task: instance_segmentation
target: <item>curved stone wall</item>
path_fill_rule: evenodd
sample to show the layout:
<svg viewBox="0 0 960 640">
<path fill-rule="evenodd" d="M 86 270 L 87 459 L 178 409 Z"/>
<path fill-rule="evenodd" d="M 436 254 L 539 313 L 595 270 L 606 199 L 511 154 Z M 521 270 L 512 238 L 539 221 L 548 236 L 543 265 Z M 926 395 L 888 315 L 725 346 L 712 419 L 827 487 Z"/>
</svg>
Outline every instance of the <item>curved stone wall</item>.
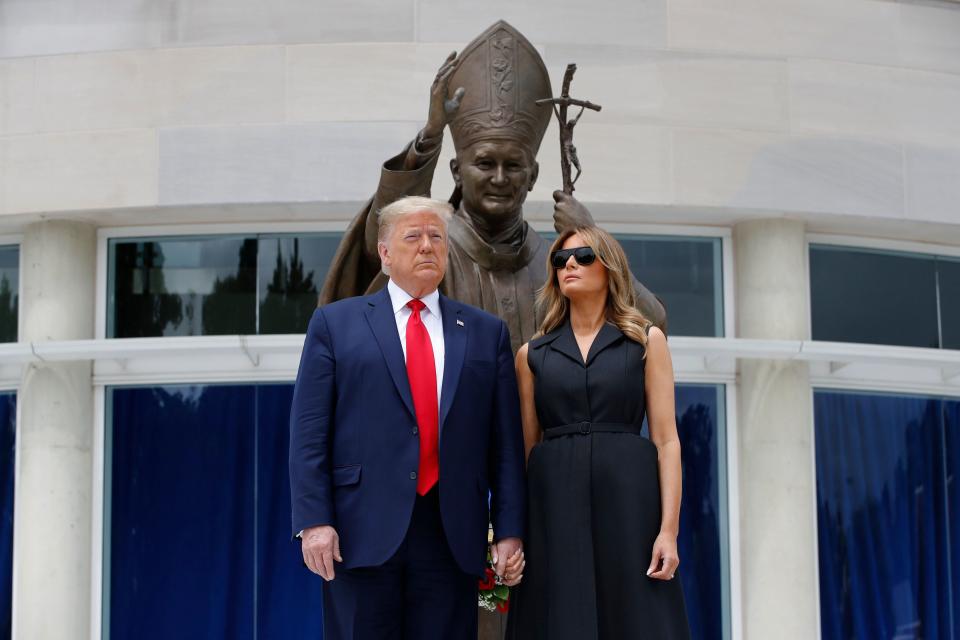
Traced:
<svg viewBox="0 0 960 640">
<path fill-rule="evenodd" d="M 579 63 L 575 92 L 605 106 L 601 114 L 589 114 L 577 131 L 577 145 L 586 170 L 577 195 L 644 218 L 652 210 L 668 210 L 678 222 L 709 219 L 712 210 L 719 225 L 739 216 L 782 214 L 813 220 L 960 223 L 960 174 L 960 5 L 876 0 L 825 1 L 613 0 L 527 4 L 365 0 L 347 4 L 287 0 L 270 4 L 221 0 L 95 3 L 15 0 L 0 4 L 0 203 L 5 218 L 143 208 L 143 216 L 155 219 L 157 207 L 265 203 L 344 203 L 341 219 L 372 192 L 381 161 L 399 150 L 424 121 L 430 78 L 444 57 L 500 16 L 513 23 L 541 48 L 556 84 L 567 61 Z M 548 134 L 539 158 L 543 169 L 531 209 L 544 211 L 559 178 L 555 133 Z M 441 166 L 435 192 L 445 197 L 452 183 Z"/>
</svg>

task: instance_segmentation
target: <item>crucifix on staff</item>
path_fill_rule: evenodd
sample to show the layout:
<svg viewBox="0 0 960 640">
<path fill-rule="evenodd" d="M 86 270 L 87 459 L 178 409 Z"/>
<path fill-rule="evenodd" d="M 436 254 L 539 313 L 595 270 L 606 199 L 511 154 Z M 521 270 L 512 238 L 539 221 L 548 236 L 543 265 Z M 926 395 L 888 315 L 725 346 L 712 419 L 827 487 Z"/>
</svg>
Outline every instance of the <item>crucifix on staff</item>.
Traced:
<svg viewBox="0 0 960 640">
<path fill-rule="evenodd" d="M 542 106 L 551 105 L 559 122 L 561 151 L 561 165 L 564 193 L 572 195 L 576 181 L 580 177 L 582 170 L 573 140 L 573 130 L 586 109 L 590 109 L 599 112 L 602 107 L 589 101 L 571 98 L 569 94 L 571 81 L 577 68 L 576 64 L 572 63 L 567 65 L 562 84 L 561 97 L 537 100 L 536 104 Z M 574 119 L 568 119 L 568 110 L 570 106 L 581 107 Z M 576 169 L 576 175 L 572 176 L 571 166 Z"/>
</svg>

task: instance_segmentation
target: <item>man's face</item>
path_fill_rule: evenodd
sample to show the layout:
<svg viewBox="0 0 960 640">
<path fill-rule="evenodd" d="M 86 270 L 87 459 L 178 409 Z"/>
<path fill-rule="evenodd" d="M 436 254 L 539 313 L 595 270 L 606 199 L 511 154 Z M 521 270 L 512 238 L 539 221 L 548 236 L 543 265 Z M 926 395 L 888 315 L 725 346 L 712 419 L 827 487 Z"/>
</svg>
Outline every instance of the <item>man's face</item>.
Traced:
<svg viewBox="0 0 960 640">
<path fill-rule="evenodd" d="M 437 214 L 428 211 L 405 214 L 394 225 L 386 242 L 379 243 L 378 247 L 382 263 L 389 269 L 391 279 L 413 297 L 421 297 L 436 290 L 444 276 L 447 262 L 447 235 L 445 223 Z"/>
<path fill-rule="evenodd" d="M 518 213 L 528 193 L 532 189 L 538 174 L 538 165 L 523 145 L 510 140 L 496 140 L 476 143 L 458 153 L 457 158 L 451 161 L 451 168 L 455 182 L 461 187 L 463 207 L 472 214 L 483 216 L 493 221 L 510 217 Z"/>
</svg>

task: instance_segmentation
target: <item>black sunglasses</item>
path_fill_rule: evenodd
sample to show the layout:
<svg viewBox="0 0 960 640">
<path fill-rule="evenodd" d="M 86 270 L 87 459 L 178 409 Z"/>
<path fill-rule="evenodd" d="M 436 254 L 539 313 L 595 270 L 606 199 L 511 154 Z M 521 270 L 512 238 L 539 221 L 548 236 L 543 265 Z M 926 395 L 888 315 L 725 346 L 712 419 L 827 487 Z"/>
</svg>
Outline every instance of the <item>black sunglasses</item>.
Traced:
<svg viewBox="0 0 960 640">
<path fill-rule="evenodd" d="M 596 259 L 596 254 L 592 248 L 588 246 L 557 250 L 551 254 L 551 263 L 554 269 L 562 269 L 567 263 L 570 257 L 573 256 L 579 265 L 586 266 L 593 264 Z"/>
</svg>

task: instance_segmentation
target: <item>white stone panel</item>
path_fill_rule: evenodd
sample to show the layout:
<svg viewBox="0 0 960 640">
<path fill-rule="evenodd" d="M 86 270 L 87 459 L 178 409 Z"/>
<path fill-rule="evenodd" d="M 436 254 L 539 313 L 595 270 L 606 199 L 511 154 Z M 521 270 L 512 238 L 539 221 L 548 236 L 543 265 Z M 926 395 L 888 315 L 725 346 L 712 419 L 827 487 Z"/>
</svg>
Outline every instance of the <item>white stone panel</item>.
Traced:
<svg viewBox="0 0 960 640">
<path fill-rule="evenodd" d="M 785 130 L 787 119 L 787 98 L 786 65 L 781 61 L 755 60 L 732 58 L 687 58 L 676 56 L 662 63 L 662 77 L 666 99 L 663 116 L 673 122 L 751 129 Z"/>
<path fill-rule="evenodd" d="M 343 44 L 290 46 L 287 53 L 287 113 L 289 121 L 382 121 L 393 120 L 426 121 L 429 103 L 429 91 L 438 69 L 456 46 L 443 44 L 412 44 Z"/>
<path fill-rule="evenodd" d="M 256 0 L 170 0 L 172 7 L 171 30 L 164 34 L 164 45 L 232 44 L 330 42 L 401 42 L 414 40 L 414 0 L 352 0 L 348 2 L 318 2 L 314 0 L 275 0 L 271 2 Z"/>
<path fill-rule="evenodd" d="M 376 187 L 382 163 L 400 151 L 419 129 L 419 123 L 328 123 L 316 124 L 177 128 L 160 131 L 160 204 L 234 202 L 363 200 L 371 196 Z"/>
<path fill-rule="evenodd" d="M 37 112 L 35 59 L 24 59 L 20 60 L 0 60 L 0 135 L 27 133 L 34 131 L 37 126 Z"/>
<path fill-rule="evenodd" d="M 960 73 L 960 5 L 900 2 L 899 47 L 902 61 L 905 66 L 911 67 Z"/>
<path fill-rule="evenodd" d="M 960 75 L 897 68 L 814 60 L 799 60 L 790 62 L 790 113 L 792 130 L 798 132 L 822 132 L 846 135 L 861 135 L 894 140 L 910 140 L 935 144 L 960 144 Z"/>
<path fill-rule="evenodd" d="M 157 155 L 156 132 L 148 130 L 117 131 L 7 137 L 0 148 L 0 192 L 7 213 L 141 206 L 157 204 Z"/>
<path fill-rule="evenodd" d="M 623 44 L 659 47 L 666 43 L 666 0 L 634 0 L 630 2 L 615 0 L 596 0 L 592 3 L 578 0 L 558 0 L 551 2 L 518 2 L 511 0 L 493 0 L 486 2 L 467 0 L 418 0 L 417 40 L 432 42 L 468 42 L 497 20 L 504 19 L 520 31 L 533 43 L 562 43 Z"/>
<path fill-rule="evenodd" d="M 588 114 L 587 119 L 608 123 L 621 122 L 634 124 L 643 122 L 785 131 L 787 126 L 787 66 L 783 60 L 723 55 L 717 56 L 644 49 L 624 46 L 579 46 L 547 45 L 545 55 L 557 93 L 566 63 L 577 62 L 578 69 L 573 85 L 575 95 L 602 105 L 604 110 L 596 115 Z"/>
<path fill-rule="evenodd" d="M 609 125 L 586 122 L 586 115 L 576 130 L 576 147 L 584 171 L 577 185 L 576 197 L 590 202 L 669 203 L 672 199 L 670 164 L 670 133 L 663 127 L 636 125 Z M 551 127 L 540 150 L 539 159 L 542 174 L 530 198 L 552 202 L 552 191 L 563 188 L 559 160 L 560 153 L 557 129 Z"/>
<path fill-rule="evenodd" d="M 279 46 L 245 46 L 208 48 L 168 49 L 152 52 L 146 59 L 146 74 L 150 81 L 149 92 L 161 126 L 200 124 L 218 124 L 282 122 L 284 118 L 285 55 L 284 48 Z"/>
<path fill-rule="evenodd" d="M 804 0 L 669 0 L 670 47 L 703 51 L 719 51 L 895 64 L 900 60 L 897 48 L 897 32 L 899 24 L 898 3 L 872 0 Z"/>
<path fill-rule="evenodd" d="M 40 131 L 57 132 L 123 128 L 142 128 L 155 126 L 157 122 L 156 104 L 148 92 L 152 79 L 145 73 L 144 62 L 150 53 L 121 51 L 117 52 L 78 54 L 45 57 L 36 59 L 38 121 Z"/>
<path fill-rule="evenodd" d="M 74 52 L 148 48 L 160 45 L 162 34 L 170 17 L 171 0 L 98 0 L 94 2 L 79 2 L 75 0 L 4 0 L 0 5 L 0 57 L 48 55 Z"/>
<path fill-rule="evenodd" d="M 698 204 L 728 207 L 756 208 L 763 210 L 832 213 L 902 218 L 904 197 L 902 149 L 897 144 L 831 137 L 793 136 L 735 131 L 677 130 L 674 135 L 674 177 L 678 204 Z"/>
<path fill-rule="evenodd" d="M 790 107 L 791 129 L 796 132 L 823 132 L 896 138 L 901 130 L 902 99 L 897 85 L 897 69 L 893 68 L 819 60 L 790 60 Z"/>
<path fill-rule="evenodd" d="M 903 70 L 897 75 L 903 103 L 903 134 L 905 139 L 937 145 L 947 145 L 960 147 L 960 74 L 950 74 L 922 71 Z M 956 36 L 960 40 L 960 31 Z"/>
<path fill-rule="evenodd" d="M 38 121 L 42 131 L 67 131 L 198 124 L 227 124 L 251 122 L 282 121 L 284 117 L 284 51 L 282 47 L 248 46 L 111 52 L 47 57 L 36 59 Z"/>
<path fill-rule="evenodd" d="M 940 148 L 909 144 L 906 148 L 906 187 L 907 191 L 906 212 L 909 219 L 927 221 L 934 220 L 960 225 L 960 149 Z"/>
</svg>

